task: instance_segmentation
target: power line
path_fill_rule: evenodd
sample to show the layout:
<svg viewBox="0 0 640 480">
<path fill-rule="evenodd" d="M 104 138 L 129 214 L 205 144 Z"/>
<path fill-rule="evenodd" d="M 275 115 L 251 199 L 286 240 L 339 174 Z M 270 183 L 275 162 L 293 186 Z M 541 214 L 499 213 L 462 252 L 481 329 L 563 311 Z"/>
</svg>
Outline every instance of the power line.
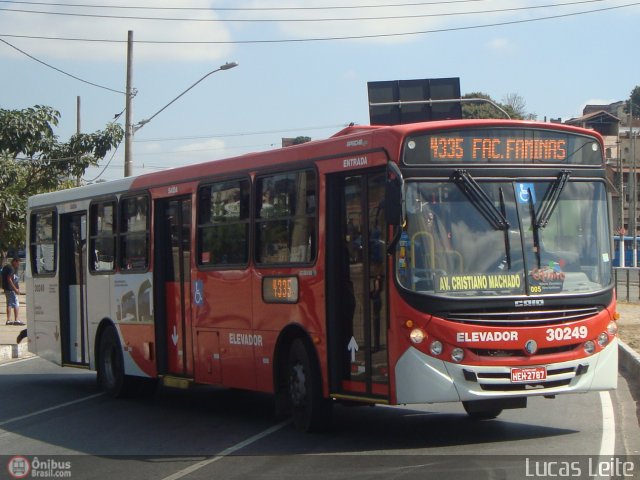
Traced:
<svg viewBox="0 0 640 480">
<path fill-rule="evenodd" d="M 329 18 L 304 18 L 293 19 L 289 18 L 279 19 L 273 18 L 251 19 L 205 18 L 148 17 L 74 13 L 0 8 L 0 11 L 60 16 L 67 16 L 89 18 L 116 19 L 155 21 L 169 21 L 211 23 L 297 23 L 324 22 L 397 20 L 404 19 L 432 18 L 452 16 L 477 15 L 495 13 L 500 13 L 569 6 L 591 3 L 599 3 L 607 0 L 579 0 L 570 2 L 518 7 L 458 12 L 381 16 Z"/>
<path fill-rule="evenodd" d="M 91 82 L 83 79 L 60 69 L 45 62 L 24 51 L 1 38 L 0 37 L 0 42 L 5 44 L 26 56 L 39 63 L 47 67 L 65 75 L 86 84 L 109 91 L 120 94 L 126 94 L 124 92 Z"/>
<path fill-rule="evenodd" d="M 293 131 L 306 131 L 341 128 L 345 127 L 347 124 L 335 124 L 335 125 L 287 128 L 278 130 L 270 130 L 247 132 L 240 132 L 225 134 L 217 134 L 202 136 L 192 136 L 161 138 L 134 140 L 138 142 L 171 141 L 215 138 L 219 138 L 249 136 L 278 133 Z M 162 155 L 181 155 L 192 152 L 233 150 L 264 147 L 272 147 L 277 144 L 272 143 L 261 144 L 228 146 L 217 148 L 209 148 L 178 151 L 161 152 Z M 70 156 L 68 157 L 45 158 L 16 157 L 15 160 L 29 162 L 27 161 L 50 162 L 60 162 L 74 160 L 78 158 L 77 156 Z M 119 143 L 114 150 L 110 159 L 107 164 L 108 166 L 113 159 L 121 143 Z M 138 153 L 137 156 L 153 155 L 158 156 L 159 152 L 152 152 L 148 153 Z M 169 167 L 157 167 L 160 168 L 171 168 Z M 93 181 L 100 177 L 96 177 Z"/>
<path fill-rule="evenodd" d="M 139 143 L 169 141 L 194 140 L 200 139 L 221 138 L 236 137 L 271 134 L 289 132 L 302 132 L 307 131 L 343 128 L 348 124 L 338 124 L 334 125 L 307 127 L 300 127 L 286 128 L 275 130 L 267 130 L 248 132 L 240 132 L 221 134 L 215 134 L 195 136 L 174 137 L 137 139 L 133 142 Z"/>
<path fill-rule="evenodd" d="M 152 156 L 156 157 L 160 155 L 169 156 L 179 155 L 184 156 L 191 153 L 206 152 L 212 152 L 240 150 L 268 147 L 274 147 L 278 145 L 278 143 L 264 143 L 260 144 L 227 146 L 204 148 L 197 148 L 178 150 L 159 152 L 148 152 L 136 153 L 136 157 L 143 156 Z"/>
<path fill-rule="evenodd" d="M 227 147 L 211 149 L 204 149 L 192 150 L 184 152 L 180 151 L 168 152 L 163 153 L 163 155 L 184 155 L 184 153 L 210 151 L 218 151 L 233 150 L 262 147 L 276 147 L 276 144 L 272 143 L 268 144 L 247 145 L 231 147 Z M 125 164 L 110 164 L 114 158 L 120 143 L 114 151 L 111 157 L 97 176 L 89 180 L 84 179 L 87 183 L 91 183 L 101 178 L 108 168 L 121 168 Z M 161 170 L 183 166 L 187 165 L 174 165 L 166 166 L 147 164 L 142 163 L 144 165 L 133 167 L 137 169 L 144 169 L 149 168 L 157 170 Z M 157 152 L 152 153 L 139 153 L 135 155 L 138 157 L 148 155 L 158 156 Z"/>
<path fill-rule="evenodd" d="M 15 157 L 15 161 L 30 162 L 44 162 L 42 163 L 49 162 L 49 163 L 56 162 L 66 162 L 72 160 L 76 160 L 79 156 L 71 156 L 69 157 L 46 158 L 40 157 L 36 158 L 26 157 Z"/>
<path fill-rule="evenodd" d="M 30 5 L 53 6 L 104 9 L 154 10 L 165 11 L 280 11 L 313 10 L 333 10 L 356 9 L 387 8 L 427 6 L 450 4 L 462 4 L 485 1 L 487 0 L 446 0 L 422 2 L 399 3 L 383 4 L 361 5 L 308 6 L 300 7 L 162 7 L 109 5 L 72 4 L 53 2 L 43 2 L 0 0 L 0 3 L 23 4 Z"/>
<path fill-rule="evenodd" d="M 249 40 L 209 41 L 204 40 L 184 41 L 154 40 L 138 40 L 134 43 L 156 45 L 221 45 L 297 43 L 330 41 L 347 40 L 356 40 L 413 36 L 488 28 L 544 21 L 615 10 L 640 5 L 640 1 L 627 4 L 569 13 L 533 18 L 466 26 L 445 28 L 410 32 L 400 32 L 384 34 L 356 35 L 302 38 Z M 56 37 L 4 34 L 0 34 L 1 37 L 47 40 L 71 41 L 101 43 L 125 43 L 125 40 L 98 39 L 67 37 Z"/>
<path fill-rule="evenodd" d="M 120 141 L 116 147 L 113 152 L 111 156 L 111 157 L 103 168 L 98 175 L 94 178 L 89 180 L 84 179 L 87 183 L 91 183 L 101 178 L 104 173 L 109 166 L 111 162 L 114 158 L 117 151 L 121 143 Z"/>
</svg>

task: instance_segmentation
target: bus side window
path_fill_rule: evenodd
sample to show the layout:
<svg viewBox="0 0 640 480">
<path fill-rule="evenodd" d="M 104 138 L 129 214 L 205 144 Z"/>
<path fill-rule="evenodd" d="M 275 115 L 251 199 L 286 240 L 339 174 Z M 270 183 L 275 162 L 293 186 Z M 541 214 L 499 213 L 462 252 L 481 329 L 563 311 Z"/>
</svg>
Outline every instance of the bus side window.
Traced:
<svg viewBox="0 0 640 480">
<path fill-rule="evenodd" d="M 126 271 L 143 271 L 147 269 L 149 264 L 149 221 L 148 217 L 149 205 L 149 199 L 145 194 L 123 198 L 120 202 L 119 263 L 120 269 Z"/>
<path fill-rule="evenodd" d="M 115 261 L 116 241 L 116 200 L 109 201 L 92 204 L 90 210 L 90 243 L 89 250 L 91 255 L 89 265 L 92 272 L 98 272 L 102 273 L 115 271 L 116 265 Z"/>
<path fill-rule="evenodd" d="M 31 267 L 33 275 L 49 275 L 55 273 L 56 269 L 57 247 L 57 219 L 55 211 L 43 211 L 34 213 L 30 216 L 30 229 Z"/>
<path fill-rule="evenodd" d="M 198 234 L 198 264 L 202 266 L 239 266 L 248 264 L 249 212 L 250 185 L 248 179 L 242 179 L 217 183 L 200 188 L 199 193 Z"/>
<path fill-rule="evenodd" d="M 256 261 L 261 264 L 311 263 L 315 258 L 316 248 L 315 216 L 316 212 L 316 190 L 315 173 L 311 171 L 302 171 L 276 174 L 258 178 L 256 185 L 256 248 Z"/>
</svg>

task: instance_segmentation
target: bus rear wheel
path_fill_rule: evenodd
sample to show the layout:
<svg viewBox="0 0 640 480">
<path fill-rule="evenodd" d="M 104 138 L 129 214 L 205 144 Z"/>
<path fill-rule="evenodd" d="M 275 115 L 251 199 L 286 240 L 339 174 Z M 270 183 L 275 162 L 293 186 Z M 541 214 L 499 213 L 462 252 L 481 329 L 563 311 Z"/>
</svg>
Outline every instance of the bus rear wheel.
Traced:
<svg viewBox="0 0 640 480">
<path fill-rule="evenodd" d="M 291 406 L 294 425 L 300 431 L 309 432 L 320 431 L 327 427 L 331 414 L 331 401 L 322 397 L 322 386 L 319 369 L 312 360 L 311 353 L 301 338 L 292 342 L 289 352 L 287 367 L 287 387 L 288 398 Z"/>
<path fill-rule="evenodd" d="M 140 387 L 136 377 L 132 377 L 125 375 L 123 351 L 115 328 L 111 326 L 105 329 L 100 339 L 98 350 L 98 359 L 97 363 L 98 379 L 98 383 L 102 390 L 114 398 L 125 397 L 130 395 Z"/>
<path fill-rule="evenodd" d="M 483 400 L 481 401 L 467 401 L 463 402 L 463 406 L 469 417 L 475 420 L 487 420 L 494 419 L 502 413 L 503 408 L 488 401 Z"/>
</svg>

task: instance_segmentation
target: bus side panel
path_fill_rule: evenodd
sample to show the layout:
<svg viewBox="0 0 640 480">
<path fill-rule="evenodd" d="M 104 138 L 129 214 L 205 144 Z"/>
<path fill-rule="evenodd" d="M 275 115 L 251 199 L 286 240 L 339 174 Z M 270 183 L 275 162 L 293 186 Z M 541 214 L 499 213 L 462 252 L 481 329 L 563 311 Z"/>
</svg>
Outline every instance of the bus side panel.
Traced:
<svg viewBox="0 0 640 480">
<path fill-rule="evenodd" d="M 124 351 L 125 373 L 129 375 L 153 377 L 157 375 L 155 344 L 155 333 L 153 319 L 154 308 L 152 291 L 153 285 L 152 271 L 148 273 L 119 275 L 109 277 L 112 283 L 111 288 L 111 305 L 103 307 L 105 312 L 110 311 L 110 318 L 116 320 L 121 334 L 121 341 Z M 94 295 L 100 295 L 100 291 L 95 291 Z"/>
<path fill-rule="evenodd" d="M 129 324 L 120 324 L 121 341 L 123 345 L 123 357 L 125 365 L 125 373 L 129 375 L 147 377 L 154 377 L 158 374 L 155 362 L 154 338 L 155 334 L 154 326 L 150 324 L 135 325 Z"/>
<path fill-rule="evenodd" d="M 27 309 L 28 325 L 29 351 L 60 366 L 62 362 L 59 322 L 60 315 L 58 285 L 58 277 L 43 277 L 33 278 L 27 277 Z"/>
<path fill-rule="evenodd" d="M 224 386 L 247 389 L 255 389 L 255 378 L 253 340 L 251 325 L 252 308 L 251 301 L 251 278 L 248 270 L 229 270 L 227 271 L 198 272 L 197 282 L 202 282 L 202 298 L 197 298 L 193 305 L 195 319 L 193 336 L 197 352 L 203 349 L 203 353 L 196 353 L 196 361 L 200 363 L 194 368 L 200 380 L 206 383 L 213 382 L 220 377 Z M 200 376 L 203 372 L 208 372 L 210 367 L 208 363 L 210 358 L 220 362 L 215 364 L 216 374 Z M 211 335 L 198 338 L 202 331 L 214 331 L 219 333 L 219 341 L 214 341 Z"/>
<path fill-rule="evenodd" d="M 287 325 L 298 324 L 310 337 L 325 338 L 326 333 L 324 328 L 325 310 L 324 280 L 322 271 L 318 271 L 317 267 L 301 268 L 276 269 L 269 271 L 262 270 L 254 273 L 254 313 L 253 328 L 259 342 L 254 345 L 255 355 L 255 368 L 259 390 L 273 392 L 273 358 L 276 353 L 275 348 L 279 335 Z M 296 276 L 298 280 L 299 296 L 297 303 L 266 303 L 263 298 L 263 286 L 264 276 L 269 277 L 273 276 Z M 326 378 L 326 346 L 324 342 L 315 345 L 323 378 Z"/>
<path fill-rule="evenodd" d="M 96 370 L 95 359 L 96 335 L 98 327 L 103 319 L 113 319 L 113 313 L 111 309 L 109 300 L 112 296 L 111 281 L 111 277 L 106 275 L 89 275 L 87 277 L 87 295 L 88 335 L 89 365 L 92 370 Z"/>
</svg>

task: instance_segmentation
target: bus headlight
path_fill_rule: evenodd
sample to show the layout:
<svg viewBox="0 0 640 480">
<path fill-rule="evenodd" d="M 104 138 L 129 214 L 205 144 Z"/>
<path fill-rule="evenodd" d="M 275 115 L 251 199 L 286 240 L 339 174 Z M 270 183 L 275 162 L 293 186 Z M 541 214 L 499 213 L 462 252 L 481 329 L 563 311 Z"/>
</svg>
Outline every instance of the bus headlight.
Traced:
<svg viewBox="0 0 640 480">
<path fill-rule="evenodd" d="M 606 346 L 607 345 L 609 341 L 609 337 L 606 332 L 601 332 L 599 335 L 597 340 L 599 345 L 602 347 Z"/>
<path fill-rule="evenodd" d="M 464 358 L 464 350 L 461 348 L 454 348 L 451 353 L 451 358 L 454 362 L 458 363 L 462 361 Z"/>
<path fill-rule="evenodd" d="M 411 341 L 415 344 L 419 344 L 422 343 L 426 336 L 424 332 L 420 329 L 418 328 L 414 328 L 410 333 L 410 337 Z"/>
<path fill-rule="evenodd" d="M 433 340 L 430 346 L 430 351 L 433 356 L 438 356 L 442 353 L 443 349 L 443 346 L 441 342 L 437 340 Z"/>
<path fill-rule="evenodd" d="M 616 322 L 614 321 L 610 321 L 607 327 L 607 333 L 609 333 L 609 335 L 616 335 L 618 331 L 618 326 Z"/>
<path fill-rule="evenodd" d="M 584 351 L 589 355 L 591 355 L 595 350 L 595 344 L 593 341 L 589 340 L 590 341 L 585 342 L 583 348 L 584 346 Z"/>
</svg>

